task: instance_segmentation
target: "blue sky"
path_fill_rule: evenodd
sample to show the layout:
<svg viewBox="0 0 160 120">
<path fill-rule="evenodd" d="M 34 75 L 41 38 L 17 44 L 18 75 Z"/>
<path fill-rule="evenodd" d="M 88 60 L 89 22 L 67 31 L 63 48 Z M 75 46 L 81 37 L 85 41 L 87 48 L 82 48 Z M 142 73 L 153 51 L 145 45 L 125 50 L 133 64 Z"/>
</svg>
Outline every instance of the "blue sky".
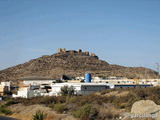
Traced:
<svg viewBox="0 0 160 120">
<path fill-rule="evenodd" d="M 4 69 L 44 55 L 50 55 L 57 52 L 57 48 L 78 49 L 80 48 L 84 50 L 96 53 L 100 59 L 105 60 L 110 63 L 128 66 L 142 66 L 155 69 L 156 67 L 155 63 L 160 61 L 160 54 L 159 56 L 160 48 L 160 0 L 87 0 L 18 0 L 0 0 L 0 69 Z"/>
</svg>

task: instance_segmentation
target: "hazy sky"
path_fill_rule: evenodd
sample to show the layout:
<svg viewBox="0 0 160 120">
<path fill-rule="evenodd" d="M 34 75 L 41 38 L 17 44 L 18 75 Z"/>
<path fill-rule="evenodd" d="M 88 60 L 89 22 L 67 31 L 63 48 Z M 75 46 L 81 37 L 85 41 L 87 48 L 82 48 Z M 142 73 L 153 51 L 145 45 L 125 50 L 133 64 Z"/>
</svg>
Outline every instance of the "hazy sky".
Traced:
<svg viewBox="0 0 160 120">
<path fill-rule="evenodd" d="M 86 51 L 94 52 L 96 54 L 102 59 L 112 64 L 116 64 L 128 66 L 143 66 L 155 69 L 156 68 L 155 63 L 160 61 L 160 0 L 0 0 L 0 69 L 2 69 L 13 66 L 44 55 L 50 55 L 57 52 L 57 48 L 78 49 L 80 48 Z"/>
</svg>

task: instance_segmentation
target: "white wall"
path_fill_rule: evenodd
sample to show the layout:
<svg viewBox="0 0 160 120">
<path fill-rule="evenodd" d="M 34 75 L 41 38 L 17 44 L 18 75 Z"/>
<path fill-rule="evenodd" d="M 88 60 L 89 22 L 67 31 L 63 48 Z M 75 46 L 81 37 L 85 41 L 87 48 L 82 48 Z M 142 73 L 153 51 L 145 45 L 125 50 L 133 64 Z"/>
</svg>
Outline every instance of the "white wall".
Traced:
<svg viewBox="0 0 160 120">
<path fill-rule="evenodd" d="M 106 84 L 100 84 L 96 83 L 98 84 L 92 83 L 94 84 L 90 83 L 89 84 L 85 83 L 55 83 L 57 84 L 52 84 L 52 92 L 50 94 L 54 95 L 58 95 L 60 93 L 61 89 L 61 87 L 67 86 L 71 87 L 69 86 L 73 86 L 75 88 L 75 92 L 78 94 L 85 94 L 83 95 L 88 94 L 89 94 L 93 92 L 107 89 L 107 86 L 110 87 Z"/>
<path fill-rule="evenodd" d="M 55 81 L 53 80 L 25 80 L 24 79 L 23 84 L 27 85 L 31 84 L 32 85 L 36 85 L 47 84 L 51 84 Z"/>
</svg>

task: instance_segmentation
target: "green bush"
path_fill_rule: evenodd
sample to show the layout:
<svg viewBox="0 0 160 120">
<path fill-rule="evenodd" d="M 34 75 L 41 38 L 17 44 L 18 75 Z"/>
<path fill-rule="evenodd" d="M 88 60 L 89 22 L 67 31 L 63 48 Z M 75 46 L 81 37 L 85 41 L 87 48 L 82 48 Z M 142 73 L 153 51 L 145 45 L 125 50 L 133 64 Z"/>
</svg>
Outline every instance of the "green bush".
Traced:
<svg viewBox="0 0 160 120">
<path fill-rule="evenodd" d="M 84 106 L 79 109 L 77 109 L 74 113 L 73 111 L 73 116 L 77 118 L 80 118 L 82 120 L 86 120 L 94 118 L 98 117 L 97 116 L 98 112 L 96 108 L 91 108 L 93 107 L 89 104 L 85 104 Z"/>
<path fill-rule="evenodd" d="M 45 113 L 41 111 L 37 111 L 33 116 L 33 120 L 44 120 L 47 115 L 48 114 L 43 114 Z"/>
<path fill-rule="evenodd" d="M 45 104 L 46 105 L 60 103 L 65 103 L 65 99 L 66 101 L 65 96 L 57 96 L 59 97 L 53 96 L 41 96 L 39 97 L 35 97 L 27 99 L 25 98 L 18 98 L 13 100 L 17 103 L 21 103 L 25 105 L 29 105 L 40 104 Z"/>
<path fill-rule="evenodd" d="M 64 105 L 59 103 L 60 104 L 55 104 L 54 106 L 54 110 L 58 113 L 64 113 L 67 109 L 68 108 Z"/>
<path fill-rule="evenodd" d="M 5 104 L 7 106 L 9 106 L 15 104 L 17 103 L 13 100 L 8 100 Z"/>
<path fill-rule="evenodd" d="M 73 86 L 68 87 L 70 86 L 64 86 L 60 88 L 62 89 L 61 90 L 60 94 L 64 96 L 69 95 L 74 95 L 74 93 L 75 91 Z"/>
<path fill-rule="evenodd" d="M 66 98 L 66 102 L 67 104 L 71 103 L 72 104 L 77 102 L 78 101 L 80 100 L 78 98 L 80 97 L 74 96 L 67 96 Z"/>
<path fill-rule="evenodd" d="M 6 106 L 2 105 L 0 108 L 0 112 L 6 115 L 9 115 L 13 113 L 9 110 L 9 108 L 8 110 Z"/>
</svg>

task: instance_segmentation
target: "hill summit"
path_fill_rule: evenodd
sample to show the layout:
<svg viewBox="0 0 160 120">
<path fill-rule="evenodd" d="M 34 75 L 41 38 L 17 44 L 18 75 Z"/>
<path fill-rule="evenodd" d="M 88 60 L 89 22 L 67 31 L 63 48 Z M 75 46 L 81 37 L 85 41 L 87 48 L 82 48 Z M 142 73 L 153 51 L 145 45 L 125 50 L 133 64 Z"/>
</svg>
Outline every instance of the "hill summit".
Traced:
<svg viewBox="0 0 160 120">
<path fill-rule="evenodd" d="M 31 60 L 30 61 L 23 64 L 20 64 L 16 66 L 0 71 L 0 81 L 9 81 L 7 80 L 16 81 L 25 77 L 31 77 L 35 76 L 40 77 L 55 78 L 59 78 L 63 75 L 67 75 L 71 77 L 82 76 L 87 72 L 91 72 L 93 76 L 101 76 L 105 77 L 110 76 L 121 76 L 129 78 L 133 78 L 137 77 L 138 78 L 156 78 L 158 73 L 150 69 L 142 67 L 127 67 L 116 65 L 112 65 L 103 60 L 99 60 L 99 57 L 94 54 L 95 53 L 83 52 L 80 48 L 78 51 L 74 50 L 69 50 L 67 51 L 64 47 L 63 49 L 59 48 L 57 53 L 49 56 L 50 55 L 45 55 L 39 58 Z"/>
</svg>

